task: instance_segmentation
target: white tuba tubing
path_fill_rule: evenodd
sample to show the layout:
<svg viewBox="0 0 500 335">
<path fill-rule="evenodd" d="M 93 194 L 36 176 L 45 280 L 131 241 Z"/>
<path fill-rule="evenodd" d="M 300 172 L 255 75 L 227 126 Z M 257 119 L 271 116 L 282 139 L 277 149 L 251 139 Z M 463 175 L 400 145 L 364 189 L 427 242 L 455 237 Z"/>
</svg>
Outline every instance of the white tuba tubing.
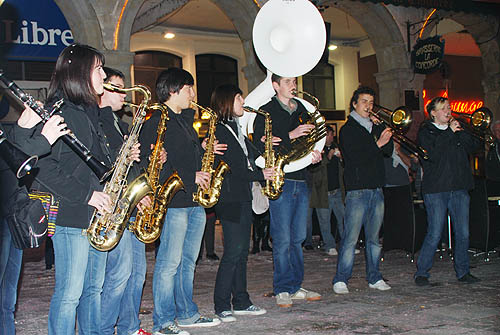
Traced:
<svg viewBox="0 0 500 335">
<path fill-rule="evenodd" d="M 267 78 L 253 90 L 245 99 L 245 105 L 254 109 L 258 109 L 269 101 L 275 94 L 271 80 L 272 73 L 276 73 L 282 77 L 295 77 L 303 75 L 313 69 L 319 61 L 324 51 L 326 42 L 326 30 L 322 16 L 315 6 L 308 0 L 268 0 L 259 11 L 254 22 L 253 31 L 253 43 L 258 58 L 267 69 Z M 289 164 L 285 165 L 284 169 L 285 173 L 297 171 L 312 163 L 312 152 L 306 156 Z M 245 112 L 239 121 L 243 130 L 247 135 L 253 133 L 254 121 L 257 114 Z M 310 113 L 315 113 L 315 107 L 305 100 L 296 98 L 301 101 Z M 327 139 L 323 139 L 316 143 L 314 149 L 321 152 Z M 259 157 L 256 161 L 257 166 L 264 167 L 263 158 Z"/>
</svg>

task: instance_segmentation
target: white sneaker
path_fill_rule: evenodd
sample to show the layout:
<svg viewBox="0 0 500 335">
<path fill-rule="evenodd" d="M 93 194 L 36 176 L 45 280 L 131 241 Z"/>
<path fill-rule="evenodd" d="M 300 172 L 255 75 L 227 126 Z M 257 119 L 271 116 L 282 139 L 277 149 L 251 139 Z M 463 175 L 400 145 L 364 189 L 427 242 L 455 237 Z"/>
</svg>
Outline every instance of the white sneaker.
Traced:
<svg viewBox="0 0 500 335">
<path fill-rule="evenodd" d="M 360 249 L 355 249 L 355 254 L 359 254 L 360 253 Z"/>
<path fill-rule="evenodd" d="M 287 292 L 282 292 L 277 295 L 276 296 L 276 302 L 279 307 L 283 307 L 284 308 L 288 307 L 292 307 L 293 303 L 289 293 Z"/>
<path fill-rule="evenodd" d="M 388 284 L 387 285 L 383 279 L 380 280 L 373 284 L 369 284 L 369 286 L 370 288 L 379 290 L 383 291 L 390 290 L 391 288 Z"/>
<path fill-rule="evenodd" d="M 289 297 L 292 299 L 299 300 L 315 301 L 320 300 L 321 300 L 321 296 L 319 293 L 312 291 L 307 290 L 303 288 L 301 288 Z"/>
<path fill-rule="evenodd" d="M 254 316 L 266 314 L 267 312 L 266 310 L 257 306 L 253 305 L 252 305 L 247 308 L 243 310 L 233 310 L 233 313 L 236 315 L 252 315 Z"/>
<path fill-rule="evenodd" d="M 228 310 L 229 311 L 224 311 L 220 313 L 216 314 L 217 316 L 223 323 L 232 322 L 236 321 L 236 318 L 234 317 L 232 312 Z"/>
<path fill-rule="evenodd" d="M 336 294 L 348 294 L 349 292 L 348 288 L 347 287 L 346 283 L 342 282 L 338 282 L 334 284 L 333 289 Z"/>
<path fill-rule="evenodd" d="M 328 255 L 333 256 L 337 256 L 338 254 L 337 250 L 334 248 L 330 248 L 327 252 Z"/>
</svg>

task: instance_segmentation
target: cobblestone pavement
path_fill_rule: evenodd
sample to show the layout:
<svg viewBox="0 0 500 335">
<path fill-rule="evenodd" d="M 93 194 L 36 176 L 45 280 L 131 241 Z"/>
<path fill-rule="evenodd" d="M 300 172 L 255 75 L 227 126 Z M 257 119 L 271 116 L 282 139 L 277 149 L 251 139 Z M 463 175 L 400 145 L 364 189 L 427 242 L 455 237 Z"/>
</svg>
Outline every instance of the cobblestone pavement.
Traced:
<svg viewBox="0 0 500 335">
<path fill-rule="evenodd" d="M 480 283 L 472 285 L 461 284 L 455 279 L 452 261 L 446 254 L 442 260 L 437 257 L 432 272 L 430 287 L 418 288 L 414 285 L 412 277 L 415 270 L 415 264 L 411 262 L 404 251 L 395 250 L 385 253 L 385 258 L 381 265 L 382 273 L 392 287 L 390 291 L 382 292 L 368 288 L 365 278 L 364 253 L 356 255 L 353 276 L 349 283 L 350 294 L 339 296 L 332 292 L 332 281 L 338 256 L 332 257 L 318 250 L 304 252 L 305 268 L 304 287 L 321 293 L 323 297 L 321 301 L 314 302 L 298 301 L 290 308 L 278 308 L 274 298 L 268 296 L 272 289 L 272 256 L 269 251 L 249 256 L 248 269 L 248 288 L 253 303 L 266 309 L 269 313 L 257 317 L 239 316 L 237 321 L 211 328 L 188 329 L 191 334 L 394 334 L 418 335 L 429 334 L 449 335 L 472 334 L 500 334 L 500 260 L 498 253 L 491 256 L 489 262 L 485 262 L 482 257 L 471 257 L 471 272 L 482 279 Z M 21 281 L 16 315 L 17 333 L 21 335 L 46 334 L 49 306 L 54 284 L 54 270 L 45 270 L 42 250 L 31 250 L 25 253 L 23 275 Z M 204 260 L 197 266 L 195 280 L 194 299 L 203 315 L 213 316 L 213 291 L 218 263 Z M 154 266 L 154 251 L 147 251 L 148 270 L 142 305 L 145 314 L 141 315 L 142 327 L 151 332 L 153 303 L 152 294 L 152 277 Z M 216 252 L 221 256 L 220 226 L 217 226 Z"/>
</svg>

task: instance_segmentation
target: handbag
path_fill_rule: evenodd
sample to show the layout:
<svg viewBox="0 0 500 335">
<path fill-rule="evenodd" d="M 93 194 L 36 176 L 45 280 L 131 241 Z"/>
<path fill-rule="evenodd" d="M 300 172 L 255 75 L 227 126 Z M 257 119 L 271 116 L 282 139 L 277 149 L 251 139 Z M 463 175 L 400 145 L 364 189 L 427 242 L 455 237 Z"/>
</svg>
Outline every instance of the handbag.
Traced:
<svg viewBox="0 0 500 335">
<path fill-rule="evenodd" d="M 9 227 L 11 233 L 14 246 L 19 249 L 36 248 L 42 244 L 47 236 L 49 231 L 49 219 L 51 222 L 51 234 L 53 234 L 55 229 L 55 221 L 57 214 L 58 204 L 51 194 L 37 191 L 28 193 L 25 186 L 18 188 L 12 196 L 11 201 L 11 205 L 9 212 L 5 218 Z"/>
<path fill-rule="evenodd" d="M 252 194 L 253 198 L 252 203 L 252 209 L 255 213 L 256 214 L 261 214 L 267 211 L 269 207 L 269 200 L 262 192 L 262 187 L 260 183 L 255 181 L 252 184 Z"/>
</svg>

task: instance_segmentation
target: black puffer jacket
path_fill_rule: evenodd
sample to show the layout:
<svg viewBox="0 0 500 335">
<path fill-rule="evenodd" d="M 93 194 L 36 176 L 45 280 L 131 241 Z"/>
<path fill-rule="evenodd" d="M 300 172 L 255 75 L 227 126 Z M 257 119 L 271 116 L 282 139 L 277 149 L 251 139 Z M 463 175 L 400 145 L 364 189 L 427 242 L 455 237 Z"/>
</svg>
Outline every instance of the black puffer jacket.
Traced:
<svg viewBox="0 0 500 335">
<path fill-rule="evenodd" d="M 340 146 L 344 161 L 344 181 L 346 191 L 365 189 L 374 189 L 383 187 L 385 184 L 385 175 L 384 156 L 391 156 L 393 149 L 393 141 L 391 140 L 381 148 L 377 146 L 376 141 L 380 136 L 385 127 L 384 125 L 373 125 L 371 134 L 350 115 L 347 121 L 340 131 Z"/>
<path fill-rule="evenodd" d="M 88 203 L 94 191 L 102 191 L 103 186 L 99 182 L 96 176 L 84 161 L 59 138 L 54 144 L 49 155 L 41 157 L 38 163 L 39 171 L 36 177 L 40 190 L 52 193 L 60 202 L 56 225 L 77 228 L 87 228 L 94 210 Z M 106 145 L 106 140 L 102 133 L 98 134 L 97 126 L 98 105 L 88 106 L 76 105 L 66 100 L 61 109 L 61 113 L 68 127 L 75 135 L 91 152 L 98 160 L 104 162 L 107 166 L 111 166 L 111 159 L 104 152 L 102 145 Z M 32 129 L 15 128 L 16 136 L 27 139 L 40 134 L 42 124 Z"/>
<path fill-rule="evenodd" d="M 464 131 L 453 132 L 449 127 L 445 130 L 439 130 L 429 119 L 421 124 L 418 135 L 418 144 L 428 151 L 430 159 L 422 161 L 423 168 L 422 193 L 435 193 L 459 190 L 469 190 L 473 188 L 474 183 L 471 171 L 468 155 L 479 148 L 480 142 L 474 137 Z"/>
</svg>

